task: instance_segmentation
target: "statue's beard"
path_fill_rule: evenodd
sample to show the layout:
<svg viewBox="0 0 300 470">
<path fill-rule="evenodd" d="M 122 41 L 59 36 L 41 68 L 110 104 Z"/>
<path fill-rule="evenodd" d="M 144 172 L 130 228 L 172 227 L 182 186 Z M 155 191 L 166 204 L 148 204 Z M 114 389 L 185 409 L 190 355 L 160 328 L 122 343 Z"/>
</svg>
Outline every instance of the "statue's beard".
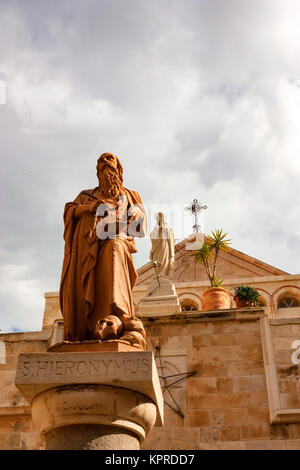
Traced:
<svg viewBox="0 0 300 470">
<path fill-rule="evenodd" d="M 122 185 L 120 180 L 118 171 L 113 168 L 109 166 L 105 166 L 99 173 L 98 176 L 99 182 L 99 186 L 101 194 L 106 197 L 118 197 L 120 193 L 121 187 Z"/>
</svg>

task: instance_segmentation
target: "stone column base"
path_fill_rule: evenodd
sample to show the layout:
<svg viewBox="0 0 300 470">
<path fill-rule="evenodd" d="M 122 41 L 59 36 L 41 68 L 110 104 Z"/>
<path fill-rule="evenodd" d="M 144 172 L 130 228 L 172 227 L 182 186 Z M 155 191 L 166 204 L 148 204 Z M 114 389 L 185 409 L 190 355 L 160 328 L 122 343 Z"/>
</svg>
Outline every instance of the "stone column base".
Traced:
<svg viewBox="0 0 300 470">
<path fill-rule="evenodd" d="M 53 429 L 46 434 L 46 450 L 139 450 L 139 438 L 132 432 L 111 426 L 106 426 L 86 424 L 80 424 L 78 425 L 71 425 Z"/>
<path fill-rule="evenodd" d="M 136 434 L 142 442 L 146 434 L 151 430 L 155 423 L 156 419 L 156 406 L 150 399 L 141 394 L 134 391 L 106 385 L 84 385 L 80 384 L 53 388 L 41 393 L 34 398 L 32 402 L 32 419 L 35 426 L 39 429 L 41 433 L 46 434 L 52 429 L 77 424 L 111 426 L 128 430 Z"/>
<path fill-rule="evenodd" d="M 155 424 L 161 425 L 163 418 L 163 399 L 153 355 L 150 351 L 132 352 L 72 352 L 29 354 L 20 354 L 16 380 L 16 385 L 31 404 L 33 423 L 46 439 L 46 449 L 138 449 L 140 444 Z"/>
<path fill-rule="evenodd" d="M 58 387 L 45 391 L 34 398 L 32 404 L 32 415 L 33 423 L 46 438 L 46 449 L 89 449 L 93 448 L 101 449 L 103 444 L 105 449 L 139 449 L 139 441 L 143 441 L 146 435 L 154 426 L 156 419 L 156 406 L 151 400 L 139 393 L 117 387 L 94 385 L 71 385 L 73 386 Z"/>
</svg>

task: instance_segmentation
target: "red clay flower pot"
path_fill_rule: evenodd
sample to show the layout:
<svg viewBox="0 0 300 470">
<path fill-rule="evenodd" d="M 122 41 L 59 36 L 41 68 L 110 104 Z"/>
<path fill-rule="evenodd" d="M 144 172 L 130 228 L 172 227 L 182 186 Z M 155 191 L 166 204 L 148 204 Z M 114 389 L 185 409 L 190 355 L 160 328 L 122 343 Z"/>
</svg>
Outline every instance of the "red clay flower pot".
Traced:
<svg viewBox="0 0 300 470">
<path fill-rule="evenodd" d="M 205 311 L 209 310 L 230 309 L 230 297 L 228 292 L 224 288 L 218 287 L 213 287 L 203 292 L 202 301 L 202 306 Z"/>
<path fill-rule="evenodd" d="M 248 303 L 244 301 L 240 300 L 238 296 L 235 296 L 234 298 L 236 305 L 237 308 L 252 307 L 254 306 L 254 302 L 252 300 L 251 302 L 249 301 Z"/>
<path fill-rule="evenodd" d="M 245 301 L 241 300 L 240 300 L 238 296 L 235 296 L 234 298 L 236 305 L 237 308 L 240 308 L 247 307 L 247 305 Z"/>
</svg>

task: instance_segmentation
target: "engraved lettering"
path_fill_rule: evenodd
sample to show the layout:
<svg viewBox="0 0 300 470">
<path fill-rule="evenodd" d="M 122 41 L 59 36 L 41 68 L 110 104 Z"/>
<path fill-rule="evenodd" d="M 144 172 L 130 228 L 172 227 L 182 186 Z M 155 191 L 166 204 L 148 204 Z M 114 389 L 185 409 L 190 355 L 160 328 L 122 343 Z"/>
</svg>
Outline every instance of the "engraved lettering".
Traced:
<svg viewBox="0 0 300 470">
<path fill-rule="evenodd" d="M 48 361 L 38 361 L 37 376 L 45 376 L 47 375 Z"/>
<path fill-rule="evenodd" d="M 30 361 L 27 361 L 23 362 L 23 375 L 26 377 L 32 377 L 32 371 L 30 369 Z"/>
<path fill-rule="evenodd" d="M 123 369 L 123 372 L 126 373 L 126 367 L 125 360 L 124 360 L 119 363 L 117 363 L 119 362 L 115 360 L 114 362 L 116 367 L 118 370 Z"/>
<path fill-rule="evenodd" d="M 99 360 L 94 360 L 96 361 L 90 360 L 89 363 L 89 374 L 91 375 L 95 375 L 95 371 L 98 375 L 100 373 L 99 369 L 100 367 Z"/>
<path fill-rule="evenodd" d="M 112 360 L 107 361 L 103 360 L 102 362 L 103 362 L 106 368 L 106 372 L 105 370 L 106 375 L 108 375 L 108 368 L 109 366 L 112 362 Z"/>
<path fill-rule="evenodd" d="M 65 368 L 65 375 L 69 375 L 73 375 L 73 370 L 72 370 L 74 367 L 74 362 L 72 361 L 66 361 Z M 69 370 L 69 374 L 68 373 Z"/>
<path fill-rule="evenodd" d="M 138 369 L 138 364 L 137 360 L 127 360 L 127 361 L 129 368 L 129 372 L 132 373 L 136 373 Z M 132 368 L 131 363 L 133 363 L 133 367 Z"/>
<path fill-rule="evenodd" d="M 144 373 L 148 373 L 150 369 L 150 365 L 148 360 L 146 359 L 142 359 L 143 367 L 144 365 L 142 372 Z"/>
<path fill-rule="evenodd" d="M 55 375 L 62 375 L 63 373 L 63 368 L 64 362 L 62 361 L 57 361 L 55 364 L 56 368 L 55 366 Z"/>
<path fill-rule="evenodd" d="M 55 362 L 51 361 L 50 366 L 50 374 L 51 376 L 54 372 L 54 363 Z"/>
<path fill-rule="evenodd" d="M 84 361 L 79 361 L 76 366 L 77 371 L 79 375 L 84 375 L 86 373 L 87 369 L 87 363 Z"/>
</svg>

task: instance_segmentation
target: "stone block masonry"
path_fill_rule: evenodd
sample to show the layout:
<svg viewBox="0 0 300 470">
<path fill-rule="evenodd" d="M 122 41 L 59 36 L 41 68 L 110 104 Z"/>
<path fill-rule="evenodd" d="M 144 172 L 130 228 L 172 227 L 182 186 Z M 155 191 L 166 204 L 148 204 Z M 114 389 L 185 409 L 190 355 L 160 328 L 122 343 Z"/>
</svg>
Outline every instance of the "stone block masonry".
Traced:
<svg viewBox="0 0 300 470">
<path fill-rule="evenodd" d="M 164 392 L 164 426 L 154 427 L 141 447 L 147 449 L 275 449 L 300 450 L 300 425 L 297 413 L 300 409 L 299 366 L 292 363 L 292 341 L 300 339 L 300 319 L 268 319 L 263 309 L 232 309 L 227 311 L 203 312 L 183 312 L 177 315 L 151 317 L 144 320 L 148 340 L 147 349 L 154 351 L 159 376 L 170 376 L 194 370 L 194 375 L 171 385 Z M 113 377 L 117 375 L 135 380 L 145 377 L 150 373 L 147 364 L 137 360 L 139 353 L 130 352 L 124 361 L 108 362 L 111 358 L 107 355 L 104 363 L 86 356 L 74 355 L 62 364 L 53 352 L 51 362 L 45 363 L 43 353 L 49 348 L 51 333 L 50 328 L 48 336 L 40 333 L 16 333 L 8 335 L 0 335 L 0 339 L 6 343 L 6 364 L 0 364 L 1 387 L 0 392 L 0 447 L 4 449 L 35 449 L 44 448 L 45 444 L 31 420 L 30 408 L 14 384 L 18 354 L 35 353 L 36 358 L 31 365 L 22 365 L 23 375 L 41 373 L 40 379 L 52 378 L 54 384 L 60 381 L 62 372 L 71 382 L 73 378 L 85 380 L 89 377 Z M 162 381 L 162 389 L 178 379 L 174 376 Z M 182 411 L 183 416 L 177 414 L 169 390 Z M 277 409 L 273 423 L 270 412 L 272 408 Z M 24 382 L 33 379 L 24 377 Z M 265 321 L 265 329 L 260 325 Z M 161 358 L 161 368 L 157 347 Z"/>
</svg>

